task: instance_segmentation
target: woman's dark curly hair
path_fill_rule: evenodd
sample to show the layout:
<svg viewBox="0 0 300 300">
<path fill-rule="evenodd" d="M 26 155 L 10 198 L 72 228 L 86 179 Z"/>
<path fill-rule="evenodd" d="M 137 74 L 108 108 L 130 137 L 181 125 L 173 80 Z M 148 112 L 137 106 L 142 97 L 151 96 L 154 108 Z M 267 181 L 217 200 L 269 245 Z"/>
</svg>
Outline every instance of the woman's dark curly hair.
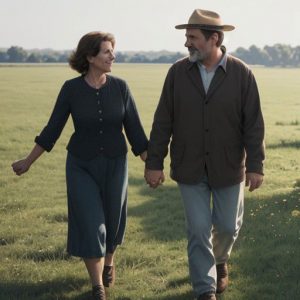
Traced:
<svg viewBox="0 0 300 300">
<path fill-rule="evenodd" d="M 98 31 L 96 32 L 91 32 L 84 35 L 80 40 L 78 44 L 77 48 L 71 55 L 69 59 L 69 64 L 71 68 L 77 71 L 82 74 L 86 74 L 89 68 L 89 63 L 87 59 L 88 56 L 95 56 L 99 53 L 101 44 L 103 41 L 107 41 L 111 42 L 114 48 L 115 43 L 115 39 L 113 35 L 105 32 Z"/>
</svg>

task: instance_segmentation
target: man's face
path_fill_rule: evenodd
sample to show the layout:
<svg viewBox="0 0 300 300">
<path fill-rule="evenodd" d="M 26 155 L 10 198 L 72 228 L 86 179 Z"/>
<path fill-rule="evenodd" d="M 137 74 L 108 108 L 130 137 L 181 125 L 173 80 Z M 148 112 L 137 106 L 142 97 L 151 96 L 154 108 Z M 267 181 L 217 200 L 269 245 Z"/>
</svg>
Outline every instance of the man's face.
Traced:
<svg viewBox="0 0 300 300">
<path fill-rule="evenodd" d="M 197 62 L 197 61 L 201 63 L 205 62 L 205 60 L 209 58 L 212 52 L 213 46 L 214 45 L 212 37 L 210 37 L 207 41 L 200 29 L 186 29 L 186 38 L 185 47 L 187 47 L 190 55 L 189 60 L 192 62 Z"/>
</svg>

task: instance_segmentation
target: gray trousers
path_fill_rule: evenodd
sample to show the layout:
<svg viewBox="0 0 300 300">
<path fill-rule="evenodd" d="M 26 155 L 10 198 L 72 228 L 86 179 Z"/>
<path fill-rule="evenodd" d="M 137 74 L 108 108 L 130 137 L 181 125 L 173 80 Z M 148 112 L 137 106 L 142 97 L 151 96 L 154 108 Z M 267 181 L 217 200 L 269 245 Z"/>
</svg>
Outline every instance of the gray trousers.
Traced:
<svg viewBox="0 0 300 300">
<path fill-rule="evenodd" d="M 208 183 L 206 176 L 199 184 L 194 185 L 178 184 L 180 189 L 185 211 L 188 241 L 188 255 L 190 275 L 192 283 L 193 289 L 197 296 L 206 292 L 216 290 L 216 264 L 227 262 L 229 258 L 232 247 L 237 237 L 242 224 L 243 215 L 244 189 L 244 182 L 239 184 L 224 188 L 216 189 L 211 188 Z"/>
</svg>

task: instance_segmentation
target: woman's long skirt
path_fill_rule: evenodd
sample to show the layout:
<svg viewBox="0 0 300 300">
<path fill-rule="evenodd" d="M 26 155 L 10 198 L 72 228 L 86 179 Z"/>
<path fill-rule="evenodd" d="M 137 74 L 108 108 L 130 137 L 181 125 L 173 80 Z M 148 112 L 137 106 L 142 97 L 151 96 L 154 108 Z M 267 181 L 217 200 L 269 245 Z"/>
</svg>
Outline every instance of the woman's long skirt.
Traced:
<svg viewBox="0 0 300 300">
<path fill-rule="evenodd" d="M 97 258 L 105 256 L 108 253 L 113 253 L 117 246 L 123 242 L 126 224 L 127 206 L 127 190 L 128 182 L 127 159 L 126 155 L 114 158 L 109 158 L 101 155 L 89 161 L 82 160 L 68 153 L 66 165 L 67 192 L 68 198 L 68 235 L 67 250 L 70 255 L 86 258 Z"/>
</svg>

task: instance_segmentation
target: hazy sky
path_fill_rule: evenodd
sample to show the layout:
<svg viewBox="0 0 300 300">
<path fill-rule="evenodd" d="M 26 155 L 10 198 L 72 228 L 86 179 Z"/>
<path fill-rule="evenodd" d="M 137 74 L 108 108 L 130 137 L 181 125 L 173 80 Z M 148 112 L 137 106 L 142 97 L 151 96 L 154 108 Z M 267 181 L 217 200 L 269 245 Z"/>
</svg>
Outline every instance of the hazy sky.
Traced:
<svg viewBox="0 0 300 300">
<path fill-rule="evenodd" d="M 89 31 L 100 30 L 113 33 L 117 39 L 116 51 L 135 50 L 156 50 L 185 51 L 184 45 L 184 38 L 185 30 L 175 30 L 174 25 L 186 23 L 195 8 L 214 10 L 220 14 L 224 23 L 236 26 L 236 30 L 225 34 L 225 44 L 230 52 L 241 46 L 247 48 L 254 44 L 260 47 L 281 43 L 293 46 L 300 45 L 300 0 L 294 0 L 191 0 L 40 0 L 0 0 L 0 47 L 20 46 L 26 49 L 37 48 L 51 48 L 59 50 L 75 48 L 81 36 Z"/>
</svg>

